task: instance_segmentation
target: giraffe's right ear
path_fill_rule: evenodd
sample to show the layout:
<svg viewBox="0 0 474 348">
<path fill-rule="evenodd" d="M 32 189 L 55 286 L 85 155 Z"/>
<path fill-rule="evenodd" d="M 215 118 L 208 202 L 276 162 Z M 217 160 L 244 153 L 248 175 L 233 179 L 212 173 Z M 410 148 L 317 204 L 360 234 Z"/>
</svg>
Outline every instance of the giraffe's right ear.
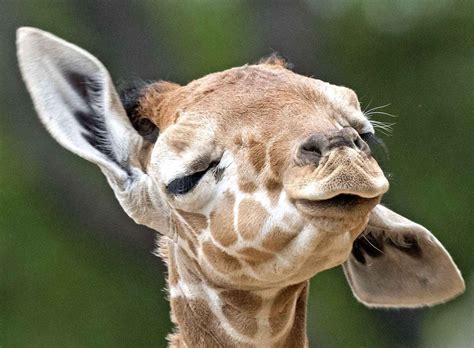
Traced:
<svg viewBox="0 0 474 348">
<path fill-rule="evenodd" d="M 424 227 L 402 216 L 379 204 L 372 210 L 366 230 L 354 242 L 352 252 L 348 259 L 343 265 L 344 272 L 354 294 L 357 299 L 368 306 L 375 307 L 383 307 L 410 308 L 424 306 L 430 306 L 445 302 L 461 294 L 465 289 L 464 281 L 459 270 L 449 254 L 440 242 Z"/>
<path fill-rule="evenodd" d="M 67 149 L 98 165 L 107 177 L 114 189 L 125 190 L 132 180 L 143 172 L 136 164 L 143 144 L 143 139 L 132 126 L 121 103 L 107 70 L 95 57 L 80 48 L 46 32 L 33 28 L 24 27 L 17 30 L 17 51 L 21 73 L 42 122 L 55 139 Z"/>
</svg>

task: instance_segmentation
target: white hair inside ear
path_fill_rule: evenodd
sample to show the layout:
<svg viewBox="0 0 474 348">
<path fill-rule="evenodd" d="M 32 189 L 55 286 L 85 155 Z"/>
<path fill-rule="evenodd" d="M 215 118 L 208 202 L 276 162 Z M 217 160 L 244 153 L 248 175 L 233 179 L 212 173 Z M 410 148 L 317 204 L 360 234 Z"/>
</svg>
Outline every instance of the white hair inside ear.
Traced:
<svg viewBox="0 0 474 348">
<path fill-rule="evenodd" d="M 59 143 L 76 154 L 99 165 L 105 171 L 108 178 L 124 184 L 132 170 L 127 164 L 131 154 L 130 150 L 141 145 L 141 139 L 131 126 L 120 102 L 108 72 L 98 60 L 87 52 L 51 34 L 32 28 L 20 28 L 17 35 L 18 57 L 22 74 L 41 120 L 48 130 Z"/>
<path fill-rule="evenodd" d="M 161 197 L 160 193 L 140 166 L 139 158 L 143 150 L 144 140 L 135 130 L 131 124 L 122 105 L 108 72 L 98 59 L 82 49 L 51 34 L 34 28 L 23 27 L 17 31 L 17 51 L 21 72 L 40 118 L 42 122 L 54 138 L 63 146 L 74 153 L 98 165 L 104 173 L 125 211 L 137 222 L 163 232 L 167 230 L 167 221 L 169 212 Z"/>
<path fill-rule="evenodd" d="M 416 307 L 433 305 L 447 301 L 460 294 L 464 291 L 465 285 L 460 272 L 449 254 L 439 241 L 424 227 L 411 221 L 383 206 L 379 205 L 372 211 L 367 228 L 354 243 L 352 252 L 349 258 L 343 265 L 344 271 L 355 297 L 361 302 L 369 306 L 380 307 Z"/>
</svg>

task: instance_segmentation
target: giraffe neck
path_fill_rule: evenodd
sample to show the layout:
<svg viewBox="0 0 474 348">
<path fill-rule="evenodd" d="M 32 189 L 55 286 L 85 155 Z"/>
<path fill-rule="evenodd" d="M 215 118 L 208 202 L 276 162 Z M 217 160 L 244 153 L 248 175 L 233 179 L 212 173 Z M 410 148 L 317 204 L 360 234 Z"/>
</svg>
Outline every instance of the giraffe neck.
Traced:
<svg viewBox="0 0 474 348">
<path fill-rule="evenodd" d="M 283 288 L 274 288 L 262 290 L 242 290 L 218 287 L 192 266 L 192 262 L 186 252 L 177 246 L 173 241 L 169 240 L 166 245 L 171 311 L 171 317 L 176 327 L 176 332 L 169 337 L 171 347 L 285 347 L 292 346 L 303 347 L 307 346 L 306 327 L 306 305 L 309 282 L 306 281 Z"/>
</svg>

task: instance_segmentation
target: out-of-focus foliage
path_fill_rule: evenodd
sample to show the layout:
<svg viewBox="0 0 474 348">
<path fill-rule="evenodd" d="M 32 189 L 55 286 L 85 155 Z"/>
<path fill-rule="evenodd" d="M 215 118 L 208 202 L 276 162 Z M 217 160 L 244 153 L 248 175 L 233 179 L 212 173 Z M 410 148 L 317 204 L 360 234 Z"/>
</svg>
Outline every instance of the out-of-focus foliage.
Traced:
<svg viewBox="0 0 474 348">
<path fill-rule="evenodd" d="M 0 0 L 0 224 L 0 347 L 46 346 L 165 346 L 165 336 L 171 329 L 164 285 L 164 268 L 152 254 L 154 233 L 131 222 L 120 209 L 104 179 L 96 168 L 60 148 L 41 127 L 19 75 L 15 56 L 14 37 L 16 28 L 23 25 L 35 26 L 52 32 L 89 50 L 103 61 L 117 81 L 139 77 L 147 79 L 168 79 L 183 83 L 210 72 L 255 61 L 275 50 L 288 57 L 297 72 L 353 88 L 359 95 L 364 109 L 391 103 L 382 111 L 399 116 L 373 115 L 376 120 L 397 123 L 391 136 L 382 136 L 389 149 L 389 158 L 383 162 L 391 178 L 391 190 L 384 200 L 388 206 L 428 227 L 447 247 L 468 281 L 467 293 L 454 301 L 430 309 L 395 311 L 366 309 L 353 298 L 340 269 L 324 272 L 313 280 L 310 296 L 308 330 L 311 344 L 323 347 L 463 347 L 473 343 L 473 217 L 474 41 L 474 7 L 470 1 L 435 0 L 431 1 L 178 1 L 84 1 Z"/>
</svg>

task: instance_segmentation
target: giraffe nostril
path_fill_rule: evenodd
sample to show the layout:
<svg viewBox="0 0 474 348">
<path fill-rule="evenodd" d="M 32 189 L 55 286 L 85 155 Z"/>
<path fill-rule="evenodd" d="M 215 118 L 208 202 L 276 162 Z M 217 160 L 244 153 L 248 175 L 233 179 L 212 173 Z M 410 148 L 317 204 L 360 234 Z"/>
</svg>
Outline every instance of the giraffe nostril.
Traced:
<svg viewBox="0 0 474 348">
<path fill-rule="evenodd" d="M 301 147 L 301 152 L 317 154 L 317 155 L 321 155 L 321 153 L 319 147 L 315 144 L 310 143 L 308 144 L 303 144 Z"/>
<path fill-rule="evenodd" d="M 355 147 L 359 150 L 369 155 L 371 154 L 370 148 L 368 144 L 357 134 L 355 139 L 354 142 Z"/>
<path fill-rule="evenodd" d="M 296 158 L 296 162 L 300 165 L 314 164 L 319 165 L 321 158 L 325 156 L 334 149 L 343 147 L 347 147 L 359 150 L 367 154 L 370 154 L 370 150 L 368 146 L 354 129 L 349 127 L 347 127 L 333 132 L 325 133 L 314 133 L 307 138 L 299 145 Z"/>
<path fill-rule="evenodd" d="M 299 146 L 297 154 L 297 161 L 302 164 L 318 164 L 321 157 L 323 156 L 325 144 L 325 140 L 324 136 L 317 134 L 313 134 L 313 135 L 304 140 L 302 144 Z"/>
</svg>

